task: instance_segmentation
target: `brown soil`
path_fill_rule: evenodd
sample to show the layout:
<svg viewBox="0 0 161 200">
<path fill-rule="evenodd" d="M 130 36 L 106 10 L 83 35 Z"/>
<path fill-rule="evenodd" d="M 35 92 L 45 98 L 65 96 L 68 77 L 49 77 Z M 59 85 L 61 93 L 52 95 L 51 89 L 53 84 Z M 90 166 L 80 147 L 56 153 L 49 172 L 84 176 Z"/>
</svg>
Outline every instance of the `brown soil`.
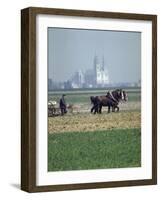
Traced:
<svg viewBox="0 0 161 200">
<path fill-rule="evenodd" d="M 116 113 L 111 113 L 107 114 L 107 107 L 105 111 L 101 114 L 97 114 L 95 115 L 88 112 L 87 112 L 68 114 L 64 116 L 50 117 L 48 119 L 48 132 L 51 133 L 73 132 L 95 131 L 98 130 L 106 130 L 115 128 L 116 129 L 137 128 L 141 128 L 141 115 L 140 111 L 125 111 L 126 109 L 123 111 Z"/>
</svg>

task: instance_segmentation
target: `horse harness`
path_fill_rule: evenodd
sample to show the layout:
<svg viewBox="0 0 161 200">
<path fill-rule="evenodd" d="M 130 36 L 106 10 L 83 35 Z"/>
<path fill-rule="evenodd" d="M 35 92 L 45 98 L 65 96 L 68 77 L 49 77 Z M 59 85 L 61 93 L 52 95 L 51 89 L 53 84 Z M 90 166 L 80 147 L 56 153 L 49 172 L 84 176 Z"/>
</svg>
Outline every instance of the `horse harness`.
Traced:
<svg viewBox="0 0 161 200">
<path fill-rule="evenodd" d="M 113 92 L 109 92 L 110 96 L 112 99 L 113 100 L 117 103 L 119 103 L 119 101 L 115 99 L 112 93 Z"/>
</svg>

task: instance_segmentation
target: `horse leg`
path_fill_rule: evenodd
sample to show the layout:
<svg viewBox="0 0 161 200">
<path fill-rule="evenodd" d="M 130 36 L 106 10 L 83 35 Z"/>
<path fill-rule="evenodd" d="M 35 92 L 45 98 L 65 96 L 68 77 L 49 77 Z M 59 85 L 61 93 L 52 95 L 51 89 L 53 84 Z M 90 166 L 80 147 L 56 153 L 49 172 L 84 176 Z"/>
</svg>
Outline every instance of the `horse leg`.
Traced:
<svg viewBox="0 0 161 200">
<path fill-rule="evenodd" d="M 115 112 L 115 106 L 112 106 L 112 112 Z"/>
<path fill-rule="evenodd" d="M 119 112 L 119 107 L 117 105 L 116 109 L 117 107 L 117 112 Z"/>
<path fill-rule="evenodd" d="M 108 106 L 108 113 L 110 113 L 110 106 Z"/>
<path fill-rule="evenodd" d="M 102 111 L 102 105 L 100 105 L 98 106 L 99 110 L 100 115 Z"/>
<path fill-rule="evenodd" d="M 94 105 L 91 109 L 91 113 L 93 113 L 93 110 L 95 115 L 97 111 L 98 113 L 97 109 L 97 105 Z"/>
<path fill-rule="evenodd" d="M 100 113 L 100 108 L 101 110 L 100 104 L 96 104 L 96 112 L 99 113 Z"/>
<path fill-rule="evenodd" d="M 94 105 L 93 110 L 94 108 L 94 114 L 96 114 L 97 110 L 97 105 Z"/>
<path fill-rule="evenodd" d="M 94 107 L 94 105 L 91 109 L 91 113 L 93 113 Z"/>
<path fill-rule="evenodd" d="M 98 113 L 99 111 L 99 105 L 97 103 L 95 106 L 95 110 L 94 114 Z"/>
<path fill-rule="evenodd" d="M 96 107 L 94 105 L 93 112 L 95 115 L 96 113 Z"/>
</svg>

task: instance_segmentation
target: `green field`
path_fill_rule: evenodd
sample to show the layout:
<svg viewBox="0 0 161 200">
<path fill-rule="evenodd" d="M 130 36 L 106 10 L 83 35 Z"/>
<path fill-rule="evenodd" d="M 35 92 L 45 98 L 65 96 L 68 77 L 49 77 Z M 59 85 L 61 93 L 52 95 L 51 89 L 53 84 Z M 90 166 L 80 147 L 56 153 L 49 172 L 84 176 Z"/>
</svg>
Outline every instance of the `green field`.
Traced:
<svg viewBox="0 0 161 200">
<path fill-rule="evenodd" d="M 54 100 L 58 102 L 62 94 L 66 94 L 66 101 L 69 103 L 86 103 L 90 102 L 90 96 L 97 96 L 106 95 L 108 90 L 109 89 L 94 89 L 90 90 L 78 90 L 60 91 L 51 92 L 51 90 L 48 94 L 48 100 Z M 127 91 L 128 95 L 128 101 L 140 101 L 140 88 L 134 88 L 132 89 L 124 89 Z"/>
<path fill-rule="evenodd" d="M 97 169 L 132 167 L 140 167 L 141 163 L 141 93 L 140 88 L 126 88 L 128 96 L 128 102 L 119 103 L 120 112 L 111 113 L 107 114 L 107 107 L 103 107 L 102 114 L 97 114 L 95 115 L 90 113 L 91 105 L 90 96 L 106 95 L 107 90 L 101 89 L 82 90 L 62 91 L 48 92 L 48 100 L 59 101 L 62 94 L 66 94 L 66 100 L 67 104 L 73 104 L 75 108 L 72 113 L 68 112 L 65 116 L 49 117 L 48 122 L 48 170 L 51 171 Z"/>
<path fill-rule="evenodd" d="M 94 169 L 116 168 L 131 167 L 138 167 L 141 165 L 140 160 L 141 152 L 140 154 L 141 148 L 140 139 L 141 135 L 140 133 L 140 129 L 130 129 L 122 130 L 118 129 L 116 130 L 88 132 L 72 132 L 57 134 L 50 134 L 48 142 L 48 170 L 51 171 L 71 170 Z"/>
</svg>

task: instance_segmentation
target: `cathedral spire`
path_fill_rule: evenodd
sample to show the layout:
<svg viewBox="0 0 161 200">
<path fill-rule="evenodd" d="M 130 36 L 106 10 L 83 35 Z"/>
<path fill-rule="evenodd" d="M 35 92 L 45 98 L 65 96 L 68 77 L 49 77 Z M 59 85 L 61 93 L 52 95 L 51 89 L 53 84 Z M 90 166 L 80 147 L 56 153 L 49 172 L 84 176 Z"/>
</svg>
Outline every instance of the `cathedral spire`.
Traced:
<svg viewBox="0 0 161 200">
<path fill-rule="evenodd" d="M 104 63 L 105 65 L 104 60 L 104 54 L 102 57 L 102 69 L 104 72 Z"/>
</svg>

